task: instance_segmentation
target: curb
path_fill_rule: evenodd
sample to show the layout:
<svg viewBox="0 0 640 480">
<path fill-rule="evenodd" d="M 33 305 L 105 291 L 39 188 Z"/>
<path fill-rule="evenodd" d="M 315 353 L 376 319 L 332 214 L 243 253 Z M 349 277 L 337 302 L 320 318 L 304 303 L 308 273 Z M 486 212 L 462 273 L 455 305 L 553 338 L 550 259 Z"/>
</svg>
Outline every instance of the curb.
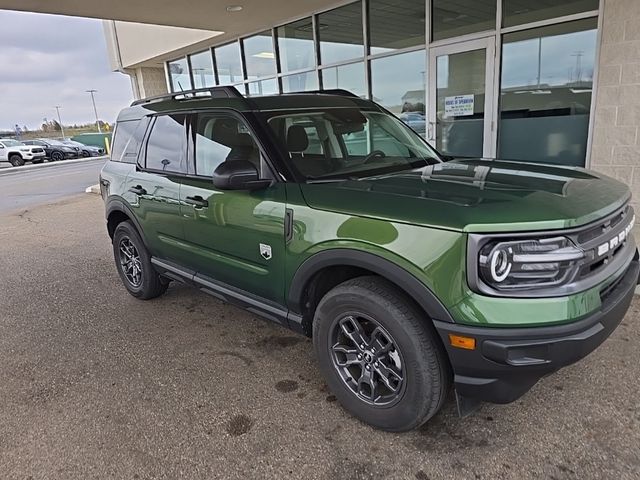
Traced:
<svg viewBox="0 0 640 480">
<path fill-rule="evenodd" d="M 106 160 L 109 156 L 101 156 L 99 157 L 88 157 L 68 160 L 64 160 L 57 162 L 49 162 L 38 164 L 31 164 L 18 167 L 14 167 L 4 168 L 0 169 L 0 176 L 5 175 L 39 169 L 57 166 L 75 164 L 86 162 L 94 160 Z"/>
<path fill-rule="evenodd" d="M 91 194 L 95 194 L 100 195 L 101 193 L 99 184 L 95 184 L 95 185 L 90 186 L 85 189 L 85 193 Z"/>
</svg>

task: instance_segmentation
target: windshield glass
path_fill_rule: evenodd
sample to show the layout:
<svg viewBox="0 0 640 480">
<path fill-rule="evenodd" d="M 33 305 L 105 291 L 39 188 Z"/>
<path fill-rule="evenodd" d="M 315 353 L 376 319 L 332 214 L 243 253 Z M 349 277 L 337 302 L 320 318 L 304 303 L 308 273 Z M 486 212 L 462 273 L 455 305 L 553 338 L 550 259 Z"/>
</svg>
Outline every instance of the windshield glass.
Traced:
<svg viewBox="0 0 640 480">
<path fill-rule="evenodd" d="M 357 178 L 396 171 L 406 170 L 440 162 L 438 155 L 415 133 L 394 116 L 381 112 L 360 110 L 356 108 L 332 108 L 320 111 L 277 112 L 267 120 L 269 125 L 281 142 L 298 172 L 309 180 L 343 178 Z"/>
<path fill-rule="evenodd" d="M 63 146 L 65 145 L 61 142 L 57 140 L 51 139 L 50 139 L 46 141 L 48 144 L 53 145 Z"/>
<path fill-rule="evenodd" d="M 23 143 L 15 140 L 8 140 L 4 139 L 3 141 L 2 139 L 3 144 L 7 147 L 12 147 L 21 146 L 25 145 Z"/>
</svg>

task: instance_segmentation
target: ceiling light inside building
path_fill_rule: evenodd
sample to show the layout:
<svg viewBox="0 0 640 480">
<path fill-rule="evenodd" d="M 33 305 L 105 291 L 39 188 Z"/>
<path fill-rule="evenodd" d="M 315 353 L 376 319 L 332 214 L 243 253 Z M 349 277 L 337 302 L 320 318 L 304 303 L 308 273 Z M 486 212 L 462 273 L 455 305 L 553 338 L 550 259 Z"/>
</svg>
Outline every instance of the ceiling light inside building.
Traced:
<svg viewBox="0 0 640 480">
<path fill-rule="evenodd" d="M 244 8 L 240 5 L 230 5 L 226 7 L 227 12 L 238 12 L 242 10 Z"/>
<path fill-rule="evenodd" d="M 264 51 L 266 52 L 262 52 L 252 55 L 253 57 L 257 58 L 274 59 L 275 57 L 273 52 L 268 52 Z"/>
</svg>

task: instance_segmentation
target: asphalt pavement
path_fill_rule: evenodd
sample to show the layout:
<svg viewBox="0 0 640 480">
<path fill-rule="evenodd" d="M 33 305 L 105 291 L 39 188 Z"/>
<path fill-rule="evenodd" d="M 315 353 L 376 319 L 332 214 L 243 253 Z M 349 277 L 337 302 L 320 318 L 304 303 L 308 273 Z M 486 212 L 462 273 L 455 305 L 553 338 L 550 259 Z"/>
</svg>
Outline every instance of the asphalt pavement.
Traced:
<svg viewBox="0 0 640 480">
<path fill-rule="evenodd" d="M 82 194 L 56 203 L 25 208 L 0 216 L 0 477 L 4 479 L 419 479 L 640 479 L 640 301 L 636 298 L 627 317 L 609 340 L 581 362 L 542 380 L 524 398 L 507 406 L 485 405 L 469 418 L 457 418 L 452 397 L 443 410 L 419 431 L 397 434 L 377 431 L 348 416 L 328 390 L 318 371 L 309 340 L 188 287 L 172 284 L 166 295 L 151 301 L 139 301 L 127 294 L 116 274 L 99 196 Z"/>
<path fill-rule="evenodd" d="M 87 186 L 98 183 L 98 175 L 105 162 L 105 157 L 94 159 L 88 159 L 78 163 L 67 163 L 63 161 L 50 166 L 46 164 L 37 168 L 27 168 L 21 167 L 17 169 L 5 170 L 0 170 L 0 214 L 20 209 L 53 202 L 72 195 L 84 192 Z"/>
</svg>

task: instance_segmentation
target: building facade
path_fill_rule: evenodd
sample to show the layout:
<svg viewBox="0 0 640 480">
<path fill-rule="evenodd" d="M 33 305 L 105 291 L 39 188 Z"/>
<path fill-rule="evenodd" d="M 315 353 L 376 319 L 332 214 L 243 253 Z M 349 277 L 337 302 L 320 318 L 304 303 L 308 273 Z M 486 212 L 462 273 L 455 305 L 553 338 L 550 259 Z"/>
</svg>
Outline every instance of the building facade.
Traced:
<svg viewBox="0 0 640 480">
<path fill-rule="evenodd" d="M 172 32 L 150 51 L 141 48 L 142 29 L 152 27 L 108 21 L 105 25 L 114 67 L 131 75 L 136 97 L 222 85 L 235 85 L 245 96 L 340 88 L 374 100 L 396 114 L 445 154 L 492 157 L 593 168 L 620 179 L 632 186 L 636 198 L 640 198 L 640 0 L 360 0 L 343 2 L 292 17 L 233 38 L 218 32 L 158 27 Z"/>
</svg>

